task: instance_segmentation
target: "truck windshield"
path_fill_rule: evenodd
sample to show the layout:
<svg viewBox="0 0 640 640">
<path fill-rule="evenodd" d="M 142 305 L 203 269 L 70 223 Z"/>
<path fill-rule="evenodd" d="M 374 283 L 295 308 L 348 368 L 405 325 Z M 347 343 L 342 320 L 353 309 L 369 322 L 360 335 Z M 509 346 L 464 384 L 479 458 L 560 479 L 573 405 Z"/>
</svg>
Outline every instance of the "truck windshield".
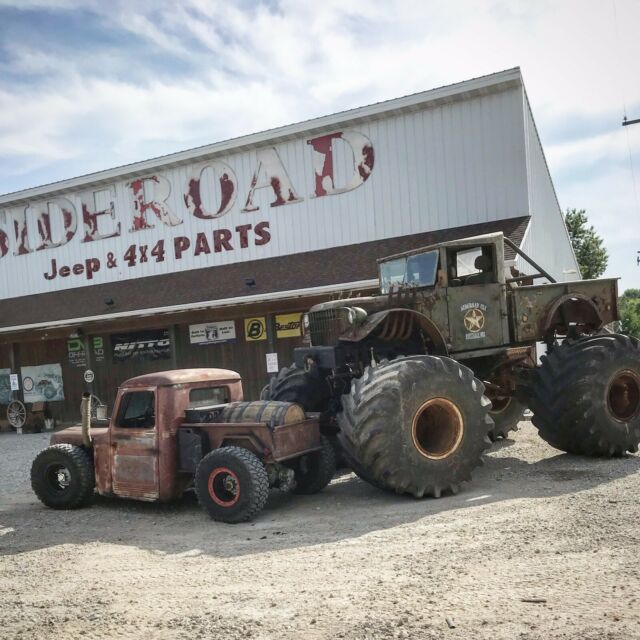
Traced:
<svg viewBox="0 0 640 640">
<path fill-rule="evenodd" d="M 398 288 L 404 285 L 419 287 L 434 286 L 436 281 L 438 262 L 438 250 L 417 254 L 391 261 L 380 263 L 380 281 L 382 294 L 388 293 L 391 288 Z"/>
</svg>

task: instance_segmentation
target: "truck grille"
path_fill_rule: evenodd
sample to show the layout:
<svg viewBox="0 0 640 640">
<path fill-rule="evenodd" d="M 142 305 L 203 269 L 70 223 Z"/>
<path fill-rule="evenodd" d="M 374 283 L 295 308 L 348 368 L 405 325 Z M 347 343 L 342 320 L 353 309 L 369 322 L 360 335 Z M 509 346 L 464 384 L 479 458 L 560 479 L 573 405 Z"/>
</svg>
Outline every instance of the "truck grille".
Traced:
<svg viewBox="0 0 640 640">
<path fill-rule="evenodd" d="M 341 334 L 348 329 L 349 324 L 347 318 L 348 310 L 343 307 L 321 310 L 308 313 L 311 339 L 311 344 L 317 346 L 336 344 Z"/>
</svg>

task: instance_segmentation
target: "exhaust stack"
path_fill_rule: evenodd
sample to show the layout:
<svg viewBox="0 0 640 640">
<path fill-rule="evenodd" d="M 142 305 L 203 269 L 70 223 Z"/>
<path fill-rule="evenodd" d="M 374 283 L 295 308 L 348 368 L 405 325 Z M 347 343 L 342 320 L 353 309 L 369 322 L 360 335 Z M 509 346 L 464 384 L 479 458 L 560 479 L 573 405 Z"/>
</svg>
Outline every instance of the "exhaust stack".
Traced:
<svg viewBox="0 0 640 640">
<path fill-rule="evenodd" d="M 91 421 L 91 394 L 86 391 L 83 395 L 81 402 L 82 434 L 82 441 L 84 446 L 89 449 L 92 448 L 92 443 L 90 431 Z"/>
</svg>

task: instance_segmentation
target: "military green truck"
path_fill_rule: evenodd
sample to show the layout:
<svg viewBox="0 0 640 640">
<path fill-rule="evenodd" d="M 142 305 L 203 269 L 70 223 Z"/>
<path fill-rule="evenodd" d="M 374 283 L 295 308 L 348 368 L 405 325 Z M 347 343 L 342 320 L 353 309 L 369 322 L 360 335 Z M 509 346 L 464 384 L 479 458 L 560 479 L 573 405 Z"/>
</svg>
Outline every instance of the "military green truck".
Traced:
<svg viewBox="0 0 640 640">
<path fill-rule="evenodd" d="M 506 436 L 517 425 L 528 405 L 542 439 L 562 451 L 592 456 L 617 456 L 636 451 L 640 437 L 640 346 L 636 339 L 607 331 L 618 318 L 616 279 L 558 282 L 501 232 L 447 242 L 379 259 L 380 290 L 378 295 L 335 300 L 314 306 L 303 318 L 310 345 L 295 349 L 295 363 L 272 380 L 263 398 L 299 402 L 308 412 L 321 412 L 323 432 L 339 444 L 343 455 L 359 475 L 379 487 L 419 497 L 457 491 L 478 464 L 490 441 Z M 516 256 L 531 266 L 527 275 L 516 269 Z M 539 364 L 536 346 L 547 346 Z"/>
</svg>

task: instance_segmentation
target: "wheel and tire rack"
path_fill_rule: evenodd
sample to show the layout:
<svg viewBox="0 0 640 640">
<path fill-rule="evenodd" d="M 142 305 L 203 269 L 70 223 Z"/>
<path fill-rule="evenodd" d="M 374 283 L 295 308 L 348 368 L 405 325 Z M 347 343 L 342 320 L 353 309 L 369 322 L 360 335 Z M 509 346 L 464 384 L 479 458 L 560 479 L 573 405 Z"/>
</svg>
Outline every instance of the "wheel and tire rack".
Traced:
<svg viewBox="0 0 640 640">
<path fill-rule="evenodd" d="M 543 357 L 541 366 L 536 370 L 528 388 L 529 406 L 534 415 L 532 421 L 542 438 L 552 446 L 566 452 L 580 455 L 605 457 L 620 456 L 627 452 L 637 452 L 640 441 L 640 342 L 632 337 L 616 334 L 588 336 L 574 341 L 568 340 Z"/>
<path fill-rule="evenodd" d="M 25 406 L 20 400 L 13 400 L 8 404 L 6 413 L 7 419 L 11 427 L 15 429 L 21 428 L 26 422 L 27 411 Z"/>
<path fill-rule="evenodd" d="M 462 482 L 471 480 L 471 472 L 481 461 L 482 454 L 490 445 L 488 434 L 494 425 L 488 413 L 492 404 L 484 394 L 484 386 L 467 367 L 447 357 L 425 356 L 412 356 L 383 363 L 374 368 L 368 367 L 362 377 L 352 382 L 351 391 L 342 398 L 343 411 L 337 415 L 340 427 L 339 438 L 348 456 L 356 462 L 362 477 L 379 487 L 419 497 L 427 495 L 438 497 L 444 492 L 457 492 Z"/>
<path fill-rule="evenodd" d="M 49 447 L 40 452 L 35 458 L 31 468 L 31 482 L 32 488 L 36 495 L 46 506 L 56 509 L 74 509 L 84 506 L 89 503 L 93 496 L 95 485 L 94 467 L 91 455 L 83 448 L 69 444 L 57 444 Z"/>
<path fill-rule="evenodd" d="M 336 460 L 333 447 L 329 441 L 325 436 L 321 436 L 322 446 L 320 450 L 310 453 L 295 459 L 292 464 L 295 473 L 296 483 L 295 493 L 299 494 L 308 495 L 317 493 L 321 491 L 328 485 L 335 474 L 336 468 Z"/>
<path fill-rule="evenodd" d="M 268 475 L 263 463 L 254 453 L 241 447 L 229 446 L 212 451 L 202 458 L 196 470 L 194 485 L 199 504 L 214 520 L 230 523 L 237 523 L 250 520 L 265 507 L 269 491 Z"/>
</svg>

